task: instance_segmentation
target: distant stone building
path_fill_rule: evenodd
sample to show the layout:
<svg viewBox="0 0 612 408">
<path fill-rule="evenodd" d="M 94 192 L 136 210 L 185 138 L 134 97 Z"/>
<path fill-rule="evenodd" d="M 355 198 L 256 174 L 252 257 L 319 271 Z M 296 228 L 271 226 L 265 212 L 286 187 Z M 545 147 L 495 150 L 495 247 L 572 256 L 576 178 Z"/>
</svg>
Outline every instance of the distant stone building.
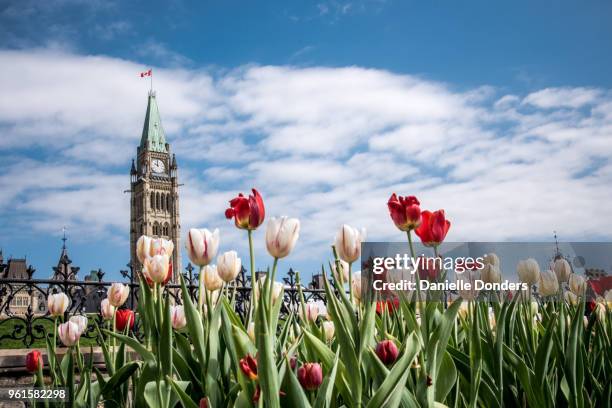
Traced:
<svg viewBox="0 0 612 408">
<path fill-rule="evenodd" d="M 13 284 L 11 288 L 5 285 L 6 295 L 11 297 L 8 307 L 3 309 L 2 314 L 4 315 L 9 314 L 22 315 L 27 313 L 29 309 L 33 314 L 37 311 L 39 300 L 34 291 L 29 291 L 27 285 Z M 18 280 L 22 279 L 26 280 L 30 278 L 27 263 L 25 258 L 9 258 L 5 265 L 2 251 L 0 249 L 0 277 L 5 279 Z"/>
<path fill-rule="evenodd" d="M 585 271 L 585 275 L 587 279 L 599 279 L 608 276 L 608 274 L 604 269 L 598 268 L 586 268 Z"/>
</svg>

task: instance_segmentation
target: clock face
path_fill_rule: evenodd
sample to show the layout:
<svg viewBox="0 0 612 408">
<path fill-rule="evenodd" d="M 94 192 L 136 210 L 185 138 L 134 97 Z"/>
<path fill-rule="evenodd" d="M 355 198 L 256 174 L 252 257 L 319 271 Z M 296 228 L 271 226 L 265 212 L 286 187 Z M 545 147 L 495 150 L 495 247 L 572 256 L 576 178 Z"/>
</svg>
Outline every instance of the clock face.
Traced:
<svg viewBox="0 0 612 408">
<path fill-rule="evenodd" d="M 158 159 L 156 159 L 152 161 L 151 170 L 156 173 L 161 173 L 165 171 L 165 165 L 163 161 Z"/>
</svg>

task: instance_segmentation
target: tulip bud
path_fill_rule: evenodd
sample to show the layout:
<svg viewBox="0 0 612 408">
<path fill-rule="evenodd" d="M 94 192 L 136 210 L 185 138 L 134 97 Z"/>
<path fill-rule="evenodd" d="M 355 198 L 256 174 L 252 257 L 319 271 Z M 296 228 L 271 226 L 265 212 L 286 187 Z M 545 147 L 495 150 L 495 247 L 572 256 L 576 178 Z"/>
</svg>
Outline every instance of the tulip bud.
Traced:
<svg viewBox="0 0 612 408">
<path fill-rule="evenodd" d="M 606 314 L 606 308 L 604 302 L 603 304 L 603 300 L 600 300 L 596 302 L 595 308 L 592 313 L 595 313 L 597 320 L 601 322 L 605 322 Z"/>
<path fill-rule="evenodd" d="M 553 269 L 557 277 L 558 282 L 562 283 L 563 282 L 567 282 L 572 272 L 571 268 L 567 260 L 560 258 L 554 261 Z"/>
<path fill-rule="evenodd" d="M 376 349 L 376 353 L 379 358 L 383 363 L 383 364 L 388 365 L 393 364 L 396 360 L 398 356 L 399 352 L 397 347 L 393 341 L 389 340 L 383 340 L 377 344 Z"/>
<path fill-rule="evenodd" d="M 204 284 L 207 290 L 214 291 L 222 288 L 224 282 L 220 277 L 217 271 L 217 267 L 214 265 L 208 265 L 204 267 L 201 273 L 203 273 Z"/>
<path fill-rule="evenodd" d="M 268 223 L 265 239 L 266 239 L 266 248 L 271 256 L 278 259 L 286 257 L 292 250 L 296 243 L 299 236 L 300 224 L 299 220 L 295 218 L 289 218 L 285 216 L 278 218 L 271 218 Z"/>
<path fill-rule="evenodd" d="M 336 236 L 335 245 L 338 255 L 341 259 L 349 263 L 352 263 L 359 259 L 361 252 L 361 243 L 365 240 L 366 234 L 365 229 L 359 230 L 350 226 L 345 224 L 341 228 Z"/>
<path fill-rule="evenodd" d="M 26 356 L 25 363 L 26 369 L 30 372 L 35 373 L 41 368 L 43 364 L 41 352 L 37 350 L 31 350 Z"/>
<path fill-rule="evenodd" d="M 115 322 L 117 330 L 123 332 L 128 325 L 130 330 L 134 328 L 135 319 L 135 315 L 134 311 L 127 309 L 118 309 L 115 314 Z"/>
<path fill-rule="evenodd" d="M 222 280 L 228 283 L 234 280 L 237 276 L 241 269 L 241 259 L 237 255 L 237 251 L 228 251 L 217 257 L 217 271 Z"/>
<path fill-rule="evenodd" d="M 207 229 L 196 229 L 192 228 L 189 231 L 186 242 L 186 247 L 188 254 L 188 256 L 192 263 L 199 266 L 207 266 L 214 258 L 216 256 L 219 244 L 219 230 L 215 229 L 212 233 Z"/>
<path fill-rule="evenodd" d="M 564 298 L 566 302 L 570 305 L 577 305 L 579 301 L 578 296 L 576 296 L 573 292 L 569 291 L 565 291 L 564 294 Z"/>
<path fill-rule="evenodd" d="M 569 288 L 575 295 L 579 296 L 583 296 L 586 289 L 586 282 L 584 277 L 578 274 L 572 273 L 569 277 L 569 283 L 568 281 Z"/>
<path fill-rule="evenodd" d="M 108 298 L 106 298 L 101 301 L 101 305 L 100 310 L 101 310 L 101 314 L 104 320 L 111 320 L 113 317 L 115 311 L 115 307 L 111 305 Z"/>
<path fill-rule="evenodd" d="M 303 388 L 309 391 L 313 391 L 319 388 L 322 383 L 323 379 L 322 369 L 319 363 L 305 363 L 297 370 L 297 376 L 299 381 Z"/>
<path fill-rule="evenodd" d="M 70 303 L 70 301 L 67 295 L 60 292 L 61 293 L 52 294 L 48 296 L 48 309 L 50 314 L 55 317 L 62 316 L 67 309 Z"/>
<path fill-rule="evenodd" d="M 143 269 L 143 273 L 146 279 L 156 283 L 161 283 L 165 282 L 169 272 L 170 264 L 170 260 L 168 255 L 162 254 L 147 258 L 145 261 Z"/>
<path fill-rule="evenodd" d="M 481 271 L 481 278 L 483 282 L 490 283 L 501 283 L 501 272 L 498 265 L 493 264 L 489 264 L 485 263 L 483 268 Z"/>
<path fill-rule="evenodd" d="M 343 284 L 348 283 L 349 279 L 349 264 L 343 260 L 339 258 L 338 262 L 332 262 L 332 270 L 334 278 L 337 282 Z M 339 267 L 340 273 L 338 273 L 338 263 Z"/>
<path fill-rule="evenodd" d="M 244 358 L 240 359 L 239 364 L 241 370 L 245 376 L 251 380 L 257 380 L 258 376 L 257 367 L 257 362 L 249 353 Z"/>
<path fill-rule="evenodd" d="M 354 298 L 360 301 L 362 297 L 362 286 L 361 277 L 360 273 L 357 273 L 353 275 L 352 282 L 351 282 L 353 293 Z"/>
<path fill-rule="evenodd" d="M 537 301 L 533 300 L 530 303 L 531 314 L 534 315 L 538 314 L 539 308 Z"/>
<path fill-rule="evenodd" d="M 74 323 L 78 326 L 79 330 L 79 336 L 80 336 L 86 331 L 88 324 L 88 319 L 86 316 L 80 315 L 77 315 L 70 317 L 69 321 L 73 322 Z"/>
<path fill-rule="evenodd" d="M 126 285 L 119 283 L 114 283 L 107 289 L 107 297 L 111 305 L 115 307 L 119 307 L 123 305 L 127 299 L 129 295 L 129 289 L 128 285 Z"/>
<path fill-rule="evenodd" d="M 172 327 L 176 330 L 180 330 L 184 328 L 187 324 L 186 315 L 185 317 L 184 307 L 181 305 L 171 306 L 171 321 Z"/>
<path fill-rule="evenodd" d="M 256 342 L 255 335 L 255 323 L 253 322 L 251 322 L 248 324 L 247 333 L 252 342 L 254 343 Z"/>
<path fill-rule="evenodd" d="M 531 285 L 539 281 L 540 275 L 540 268 L 536 260 L 532 258 L 527 259 L 519 261 L 517 267 L 517 271 L 520 281 Z"/>
<path fill-rule="evenodd" d="M 462 301 L 458 311 L 458 316 L 463 319 L 466 319 L 468 315 L 469 311 L 469 303 L 464 301 Z"/>
<path fill-rule="evenodd" d="M 538 287 L 539 293 L 543 296 L 548 296 L 553 295 L 557 293 L 559 289 L 559 285 L 557 277 L 553 271 L 549 270 L 540 273 L 540 277 Z"/>
<path fill-rule="evenodd" d="M 311 303 L 308 303 L 304 304 L 304 310 L 300 305 L 300 314 L 301 318 L 305 321 L 309 321 L 314 322 L 316 321 L 319 315 L 319 308 L 317 304 Z"/>
<path fill-rule="evenodd" d="M 204 397 L 200 399 L 199 404 L 199 408 L 209 408 L 208 398 L 206 397 Z"/>
<path fill-rule="evenodd" d="M 326 341 L 330 341 L 333 339 L 335 332 L 335 327 L 333 322 L 331 321 L 325 321 L 322 323 L 322 327 L 325 337 Z"/>
<path fill-rule="evenodd" d="M 488 314 L 489 326 L 492 331 L 495 331 L 496 327 L 496 318 L 494 313 L 491 309 Z"/>
<path fill-rule="evenodd" d="M 136 254 L 141 264 L 144 264 L 145 260 L 152 255 L 151 246 L 152 238 L 145 235 L 143 235 L 137 240 L 136 249 Z"/>
<path fill-rule="evenodd" d="M 71 321 L 58 325 L 58 335 L 60 339 L 65 346 L 70 347 L 76 344 L 79 340 L 81 333 L 77 324 Z"/>
<path fill-rule="evenodd" d="M 483 261 L 485 265 L 494 265 L 499 267 L 500 265 L 500 260 L 496 253 L 488 253 L 483 256 Z"/>
</svg>

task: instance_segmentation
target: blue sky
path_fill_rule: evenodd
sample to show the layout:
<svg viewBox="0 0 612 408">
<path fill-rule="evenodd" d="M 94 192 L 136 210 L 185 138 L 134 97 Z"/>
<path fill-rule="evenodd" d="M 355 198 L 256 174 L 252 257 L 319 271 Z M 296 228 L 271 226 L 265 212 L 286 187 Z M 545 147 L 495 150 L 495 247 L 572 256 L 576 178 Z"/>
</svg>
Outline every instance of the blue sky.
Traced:
<svg viewBox="0 0 612 408">
<path fill-rule="evenodd" d="M 71 258 L 85 271 L 101 266 L 113 278 L 128 260 L 127 229 L 127 174 L 138 140 L 144 114 L 148 84 L 135 74 L 153 66 L 163 124 L 180 163 L 183 233 L 189 226 L 220 227 L 223 251 L 235 248 L 246 257 L 244 237 L 222 218 L 226 202 L 238 192 L 257 186 L 268 203 L 268 214 L 298 216 L 302 221 L 302 235 L 294 256 L 286 261 L 308 276 L 329 258 L 328 246 L 341 223 L 367 228 L 371 240 L 402 240 L 387 217 L 385 203 L 391 192 L 419 195 L 424 208 L 445 208 L 453 223 L 449 240 L 549 240 L 556 229 L 564 240 L 610 240 L 612 217 L 601 206 L 612 198 L 612 107 L 609 2 L 410 2 L 388 1 L 243 2 L 131 2 L 57 0 L 0 2 L 0 156 L 0 245 L 5 255 L 26 256 L 44 278 L 59 255 L 62 225 L 68 226 Z M 258 266 L 268 265 L 259 232 Z"/>
</svg>

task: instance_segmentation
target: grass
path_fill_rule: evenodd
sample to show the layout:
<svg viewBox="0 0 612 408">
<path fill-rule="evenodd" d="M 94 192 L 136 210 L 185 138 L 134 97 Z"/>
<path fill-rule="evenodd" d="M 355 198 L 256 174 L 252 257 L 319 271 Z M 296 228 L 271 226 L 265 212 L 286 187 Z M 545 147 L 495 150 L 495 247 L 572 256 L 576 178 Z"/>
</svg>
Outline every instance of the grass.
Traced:
<svg viewBox="0 0 612 408">
<path fill-rule="evenodd" d="M 17 317 L 0 320 L 0 349 L 44 348 L 46 347 L 45 336 L 53 336 L 53 321 L 48 317 L 34 317 L 32 324 L 32 332 L 27 341 L 30 341 L 31 336 L 37 337 L 30 346 L 26 346 L 23 339 L 26 335 L 26 323 Z M 83 337 L 81 340 L 81 346 L 89 347 L 90 345 L 97 346 L 96 338 L 89 338 Z M 95 313 L 88 316 L 90 326 L 95 328 L 94 323 L 97 316 Z M 91 331 L 87 334 L 92 335 L 96 332 Z M 17 339 L 11 338 L 16 336 Z"/>
</svg>

